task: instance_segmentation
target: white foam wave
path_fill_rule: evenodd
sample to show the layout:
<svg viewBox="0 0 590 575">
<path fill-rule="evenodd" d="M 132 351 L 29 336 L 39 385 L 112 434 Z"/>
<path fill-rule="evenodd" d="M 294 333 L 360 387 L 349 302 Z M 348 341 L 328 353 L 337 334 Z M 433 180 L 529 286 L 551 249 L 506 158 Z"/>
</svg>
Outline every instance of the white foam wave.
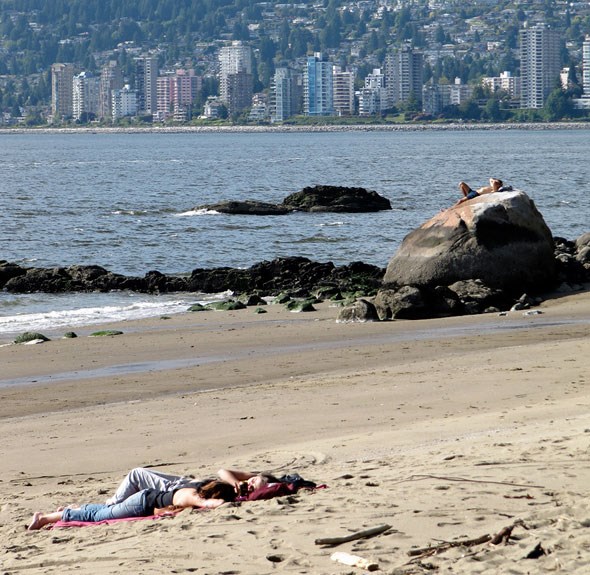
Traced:
<svg viewBox="0 0 590 575">
<path fill-rule="evenodd" d="M 141 297 L 132 303 L 128 303 L 129 296 L 124 296 L 128 301 L 122 300 L 114 301 L 112 305 L 78 307 L 71 309 L 55 309 L 33 313 L 23 313 L 0 317 L 0 334 L 17 334 L 26 331 L 38 331 L 49 330 L 54 333 L 62 330 L 66 331 L 81 326 L 130 320 L 143 319 L 186 312 L 190 305 L 197 303 L 205 303 L 226 298 L 229 293 L 210 295 L 196 294 L 192 297 L 188 294 L 164 297 L 151 296 Z"/>
<path fill-rule="evenodd" d="M 342 221 L 334 221 L 336 222 L 331 222 L 323 223 L 319 224 L 319 227 L 327 227 L 340 226 L 344 225 L 344 222 Z"/>
<path fill-rule="evenodd" d="M 197 209 L 199 210 L 191 210 L 184 212 L 176 214 L 173 215 L 176 217 L 198 216 L 207 215 L 218 215 L 221 213 L 220 212 L 213 210 L 201 209 Z"/>
</svg>

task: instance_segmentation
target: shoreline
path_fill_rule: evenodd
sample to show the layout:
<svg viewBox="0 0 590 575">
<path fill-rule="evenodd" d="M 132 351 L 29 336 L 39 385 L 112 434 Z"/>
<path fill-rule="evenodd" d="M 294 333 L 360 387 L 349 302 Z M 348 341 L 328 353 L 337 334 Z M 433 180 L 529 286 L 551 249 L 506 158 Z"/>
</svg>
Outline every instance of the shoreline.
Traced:
<svg viewBox="0 0 590 575">
<path fill-rule="evenodd" d="M 123 336 L 52 341 L 41 345 L 0 347 L 3 377 L 29 377 L 32 386 L 0 388 L 0 454 L 4 463 L 0 472 L 0 535 L 7 542 L 2 564 L 4 572 L 57 573 L 71 566 L 94 575 L 199 571 L 270 575 L 278 569 L 287 574 L 346 575 L 352 569 L 329 560 L 334 550 L 373 560 L 385 574 L 416 575 L 437 570 L 464 575 L 510 571 L 516 575 L 553 570 L 582 575 L 587 571 L 589 443 L 590 293 L 583 292 L 542 303 L 540 315 L 524 316 L 518 312 L 426 320 L 337 325 L 335 309 L 323 304 L 315 313 L 293 315 L 277 305 L 261 316 L 244 311 L 180 315 L 165 321 L 141 320 L 103 326 L 122 329 Z M 305 478 L 328 485 L 326 489 L 203 512 L 184 512 L 174 518 L 83 528 L 25 531 L 33 512 L 54 510 L 58 505 L 105 501 L 129 469 L 140 465 L 204 478 L 221 467 L 299 473 Z M 407 554 L 417 549 L 494 534 L 515 524 L 511 545 L 480 544 L 453 548 L 415 560 Z M 319 538 L 342 536 L 386 524 L 391 528 L 381 535 L 326 548 L 314 543 Z M 71 380 L 41 384 L 42 378 L 70 370 Z M 213 359 L 177 369 L 166 361 Z M 524 559 L 540 542 L 545 553 L 534 560 Z M 112 368 L 104 378 L 87 375 L 99 368 Z M 132 372 L 116 371 L 125 362 L 138 368 Z M 162 362 L 162 370 L 154 370 L 152 362 Z M 159 549 L 147 558 L 144 549 Z"/>
<path fill-rule="evenodd" d="M 539 123 L 529 122 L 527 123 L 486 123 L 478 124 L 464 123 L 436 124 L 392 124 L 324 125 L 310 126 L 288 125 L 275 126 L 271 125 L 257 126 L 159 126 L 131 127 L 85 126 L 59 128 L 55 127 L 9 128 L 0 128 L 0 135 L 22 134 L 140 134 L 144 133 L 157 134 L 208 133 L 310 133 L 333 132 L 353 132 L 357 131 L 374 132 L 459 131 L 498 130 L 528 130 L 532 131 L 559 130 L 590 130 L 590 122 L 557 122 Z"/>
</svg>

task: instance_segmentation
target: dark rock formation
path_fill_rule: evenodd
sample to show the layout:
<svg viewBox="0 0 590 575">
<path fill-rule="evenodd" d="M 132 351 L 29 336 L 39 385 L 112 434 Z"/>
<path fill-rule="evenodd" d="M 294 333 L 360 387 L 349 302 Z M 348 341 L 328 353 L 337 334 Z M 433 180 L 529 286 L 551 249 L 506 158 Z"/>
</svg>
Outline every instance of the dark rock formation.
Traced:
<svg viewBox="0 0 590 575">
<path fill-rule="evenodd" d="M 216 293 L 230 290 L 237 294 L 275 295 L 287 290 L 293 297 L 308 297 L 313 292 L 326 292 L 361 291 L 373 295 L 379 288 L 384 269 L 359 262 L 337 267 L 331 262 L 322 263 L 314 262 L 306 258 L 294 257 L 261 262 L 247 269 L 241 269 L 225 267 L 208 269 L 195 269 L 189 277 L 170 276 L 151 270 L 142 277 L 125 276 L 113 273 L 99 266 L 74 266 L 59 268 L 25 268 L 5 262 L 0 264 L 0 288 L 13 293 L 27 293 L 38 292 L 55 293 L 127 290 L 145 293 L 195 292 Z M 257 304 L 263 303 L 258 296 Z"/>
<path fill-rule="evenodd" d="M 226 201 L 215 204 L 206 205 L 194 208 L 198 210 L 205 209 L 209 211 L 215 211 L 220 213 L 242 215 L 283 215 L 293 211 L 284 205 L 248 200 L 244 201 Z"/>
<path fill-rule="evenodd" d="M 553 239 L 549 229 L 532 201 L 525 193 L 516 191 L 484 195 L 443 211 L 406 236 L 399 250 L 390 261 L 384 279 L 385 286 L 411 285 L 428 287 L 447 286 L 461 280 L 480 279 L 489 287 L 520 294 L 524 291 L 545 291 L 554 286 L 557 279 Z"/>
<path fill-rule="evenodd" d="M 282 291 L 289 291 L 291 295 L 305 297 L 315 289 L 324 286 L 336 286 L 342 291 L 353 291 L 361 287 L 374 293 L 380 285 L 382 268 L 357 262 L 337 268 L 332 262 L 320 263 L 301 257 L 290 258 L 280 258 L 270 261 L 261 262 L 247 269 L 226 268 L 204 269 L 194 269 L 188 281 L 188 291 L 215 293 L 228 290 L 240 293 L 255 291 L 265 294 L 275 295 Z"/>
<path fill-rule="evenodd" d="M 281 204 L 275 204 L 251 200 L 237 201 L 225 201 L 220 203 L 197 206 L 194 210 L 208 210 L 227 214 L 246 215 L 283 215 L 295 211 L 318 212 L 371 212 L 391 209 L 390 201 L 381 196 L 377 192 L 355 187 L 330 186 L 305 187 L 302 191 L 287 196 Z"/>
<path fill-rule="evenodd" d="M 369 191 L 363 188 L 319 185 L 305 188 L 301 191 L 287 196 L 283 201 L 283 205 L 293 210 L 313 212 L 371 212 L 391 209 L 391 204 L 389 200 L 381 196 L 376 191 Z"/>
</svg>

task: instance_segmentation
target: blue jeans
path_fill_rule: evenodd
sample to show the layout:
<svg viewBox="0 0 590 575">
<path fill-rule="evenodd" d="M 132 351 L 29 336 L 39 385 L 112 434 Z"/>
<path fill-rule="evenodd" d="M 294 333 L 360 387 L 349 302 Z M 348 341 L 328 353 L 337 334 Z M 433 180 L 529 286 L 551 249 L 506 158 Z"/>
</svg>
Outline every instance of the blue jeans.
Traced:
<svg viewBox="0 0 590 575">
<path fill-rule="evenodd" d="M 132 495 L 144 489 L 151 488 L 163 491 L 168 491 L 178 487 L 191 486 L 194 484 L 195 480 L 189 477 L 168 474 L 155 470 L 143 468 L 133 468 L 127 475 L 118 488 L 114 496 L 105 501 L 109 505 L 121 503 Z"/>
<path fill-rule="evenodd" d="M 96 522 L 112 519 L 147 516 L 152 514 L 153 510 L 146 510 L 146 491 L 144 490 L 131 496 L 122 502 L 114 505 L 96 504 L 87 504 L 82 506 L 78 509 L 72 509 L 66 508 L 63 512 L 62 517 L 62 521 L 73 521 Z"/>
</svg>

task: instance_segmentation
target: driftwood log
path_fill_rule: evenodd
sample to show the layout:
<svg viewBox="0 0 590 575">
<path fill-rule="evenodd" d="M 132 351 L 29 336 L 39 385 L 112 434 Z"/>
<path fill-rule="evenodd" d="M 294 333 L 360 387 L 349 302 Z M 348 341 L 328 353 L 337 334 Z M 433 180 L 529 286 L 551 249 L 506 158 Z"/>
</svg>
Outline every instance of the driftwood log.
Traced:
<svg viewBox="0 0 590 575">
<path fill-rule="evenodd" d="M 526 526 L 522 520 L 517 520 L 511 525 L 503 528 L 495 535 L 488 534 L 472 539 L 466 539 L 455 541 L 445 541 L 439 544 L 410 550 L 407 554 L 411 557 L 416 558 L 420 558 L 438 554 L 455 547 L 470 547 L 490 542 L 492 544 L 497 545 L 501 543 L 508 543 L 510 537 L 514 528 L 520 526 L 527 530 Z"/>
<path fill-rule="evenodd" d="M 390 525 L 386 524 L 350 534 L 346 536 L 329 538 L 315 539 L 315 545 L 329 545 L 327 546 L 337 545 L 354 540 L 364 538 L 368 538 L 382 533 L 390 529 Z"/>
</svg>

